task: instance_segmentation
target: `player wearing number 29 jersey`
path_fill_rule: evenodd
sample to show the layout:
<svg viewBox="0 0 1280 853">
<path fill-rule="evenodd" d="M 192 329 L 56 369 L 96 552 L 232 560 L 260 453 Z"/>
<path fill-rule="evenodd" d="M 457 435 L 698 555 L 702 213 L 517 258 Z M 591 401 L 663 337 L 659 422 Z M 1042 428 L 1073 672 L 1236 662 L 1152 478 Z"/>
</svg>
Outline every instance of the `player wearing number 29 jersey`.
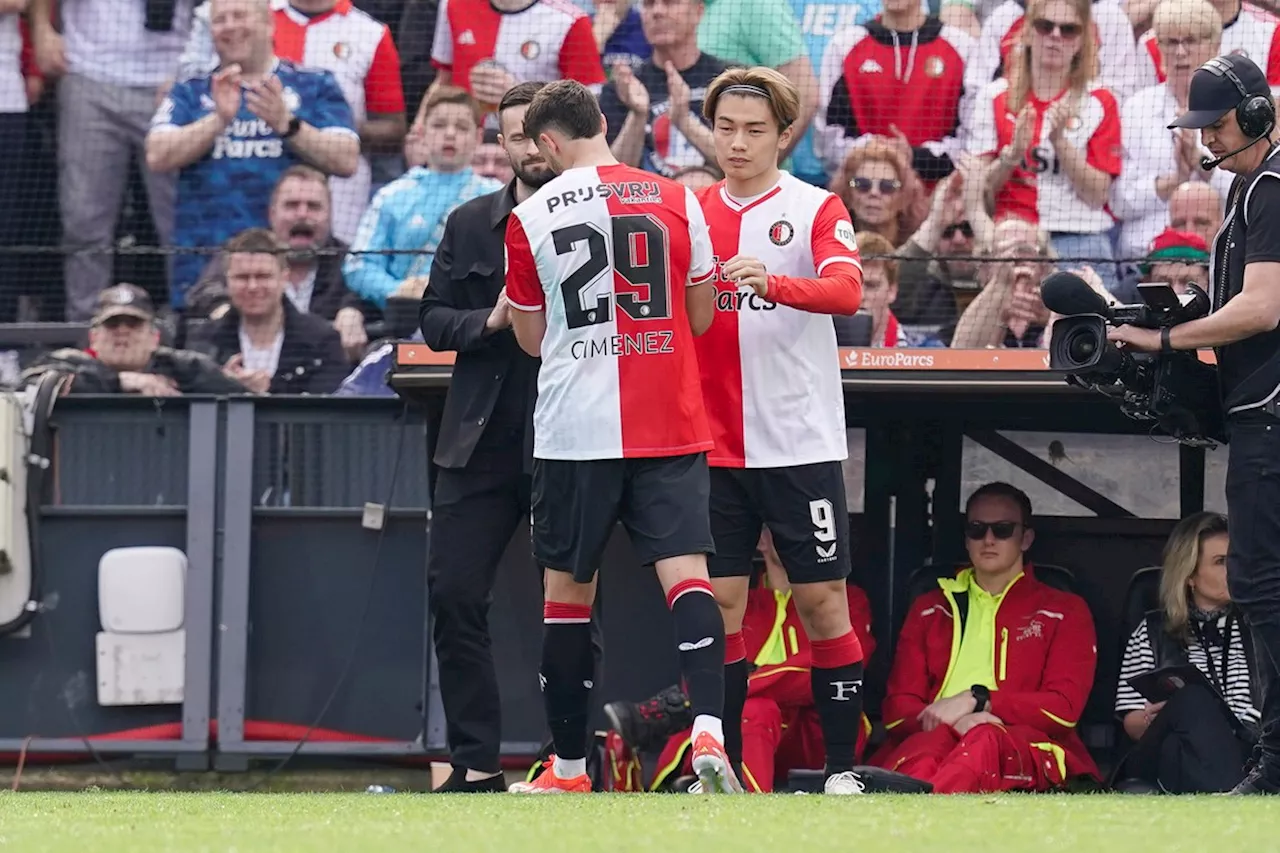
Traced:
<svg viewBox="0 0 1280 853">
<path fill-rule="evenodd" d="M 589 631 L 594 575 L 607 543 L 621 522 L 642 565 L 653 565 L 673 615 L 681 672 L 694 714 L 692 767 L 710 791 L 742 790 L 724 749 L 722 731 L 724 626 L 708 574 L 706 555 L 715 552 L 709 519 L 710 475 L 705 452 L 712 447 L 692 337 L 704 333 L 713 320 L 712 251 L 701 211 L 690 191 L 674 182 L 618 164 L 605 137 L 607 123 L 592 92 L 574 81 L 557 81 L 539 90 L 524 116 L 524 132 L 559 176 L 515 208 L 508 221 L 506 287 L 514 333 L 523 350 L 542 357 L 534 419 L 532 518 L 534 557 L 546 571 L 542 679 L 544 703 L 556 755 L 551 767 L 533 781 L 511 786 L 518 794 L 590 791 L 585 758 L 592 662 Z"/>
<path fill-rule="evenodd" d="M 542 344 L 534 444 L 534 458 L 579 460 L 678 456 L 712 449 L 684 295 L 684 287 L 709 282 L 714 272 L 711 245 L 701 208 L 688 187 L 622 164 L 568 169 L 515 209 L 507 227 L 507 297 L 515 310 L 546 311 L 547 331 Z"/>
</svg>

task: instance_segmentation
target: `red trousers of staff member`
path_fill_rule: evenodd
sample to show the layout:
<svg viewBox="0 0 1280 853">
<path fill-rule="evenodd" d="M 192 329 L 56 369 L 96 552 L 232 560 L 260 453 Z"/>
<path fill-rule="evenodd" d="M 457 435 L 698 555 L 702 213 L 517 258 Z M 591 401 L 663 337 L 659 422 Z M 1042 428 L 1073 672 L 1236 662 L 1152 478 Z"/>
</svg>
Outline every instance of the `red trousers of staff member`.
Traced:
<svg viewBox="0 0 1280 853">
<path fill-rule="evenodd" d="M 933 784 L 935 793 L 985 793 L 1018 790 L 1044 792 L 1062 785 L 1065 775 L 1065 752 L 1042 732 L 1026 726 L 1006 726 L 987 723 L 974 727 L 962 736 L 949 726 L 941 726 L 929 732 L 919 732 L 909 737 L 884 760 L 882 766 Z"/>
</svg>

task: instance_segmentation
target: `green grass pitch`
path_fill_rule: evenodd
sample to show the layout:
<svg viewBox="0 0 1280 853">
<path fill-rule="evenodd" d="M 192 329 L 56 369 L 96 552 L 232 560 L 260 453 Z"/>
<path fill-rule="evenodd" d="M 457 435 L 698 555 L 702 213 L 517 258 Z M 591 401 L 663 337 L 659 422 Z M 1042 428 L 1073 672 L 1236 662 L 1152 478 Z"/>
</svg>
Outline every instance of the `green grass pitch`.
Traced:
<svg viewBox="0 0 1280 853">
<path fill-rule="evenodd" d="M 373 853 L 596 851 L 819 853 L 1015 851 L 1033 853 L 1134 851 L 1264 851 L 1280 849 L 1280 800 L 1261 799 L 1083 796 L 892 797 L 621 795 L 522 797 L 511 795 L 140 793 L 5 793 L 0 793 L 0 849 L 32 853 L 270 853 L 358 851 Z"/>
<path fill-rule="evenodd" d="M 331 794 L 0 793 L 0 849 L 32 853 L 275 853 L 360 851 L 429 853 L 438 850 L 503 853 L 635 850 L 664 853 L 680 850 L 793 853 L 839 850 L 843 853 L 913 852 L 926 849 L 956 853 L 1010 850 L 1040 853 L 1168 850 L 1272 850 L 1280 848 L 1280 800 L 1152 797 L 1028 797 L 819 797 L 815 795 L 775 795 L 771 797 L 701 797 L 673 794 L 598 794 L 587 797 L 519 797 L 515 795 Z"/>
</svg>

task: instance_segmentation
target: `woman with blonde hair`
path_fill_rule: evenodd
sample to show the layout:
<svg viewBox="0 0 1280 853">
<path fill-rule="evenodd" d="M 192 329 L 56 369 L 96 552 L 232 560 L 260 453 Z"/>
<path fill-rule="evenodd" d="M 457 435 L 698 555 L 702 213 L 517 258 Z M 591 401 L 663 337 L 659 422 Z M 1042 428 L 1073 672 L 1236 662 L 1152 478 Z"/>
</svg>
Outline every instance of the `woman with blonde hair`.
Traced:
<svg viewBox="0 0 1280 853">
<path fill-rule="evenodd" d="M 1171 793 L 1220 792 L 1230 790 L 1245 776 L 1244 765 L 1257 739 L 1260 701 L 1250 633 L 1232 604 L 1226 581 L 1226 557 L 1229 544 L 1227 518 L 1215 512 L 1200 512 L 1181 520 L 1172 532 L 1164 548 L 1159 594 L 1160 608 L 1149 613 L 1132 632 L 1122 660 L 1115 710 L 1126 733 L 1136 744 L 1117 770 L 1121 788 L 1133 790 L 1149 786 Z M 1204 682 L 1184 684 L 1166 701 L 1152 703 L 1139 694 L 1128 680 L 1154 670 L 1190 664 L 1203 676 Z"/>
<path fill-rule="evenodd" d="M 1109 290 L 1118 283 L 1109 231 L 1116 221 L 1107 208 L 1112 181 L 1120 172 L 1121 127 L 1118 104 L 1112 93 L 1093 82 L 1097 74 L 1097 44 L 1092 36 L 1091 0 L 1029 0 L 1017 47 L 1011 53 L 1009 78 L 994 81 L 978 94 L 967 131 L 967 150 L 988 160 L 986 184 L 997 221 L 1009 213 L 1031 221 L 1049 234 L 1055 251 L 1064 259 L 1093 265 Z"/>
<path fill-rule="evenodd" d="M 886 238 L 896 248 L 906 241 L 924 218 L 919 209 L 921 202 L 928 204 L 928 197 L 918 177 L 899 149 L 877 139 L 851 150 L 828 189 L 840 198 L 850 212 L 857 233 L 874 232 Z"/>
</svg>

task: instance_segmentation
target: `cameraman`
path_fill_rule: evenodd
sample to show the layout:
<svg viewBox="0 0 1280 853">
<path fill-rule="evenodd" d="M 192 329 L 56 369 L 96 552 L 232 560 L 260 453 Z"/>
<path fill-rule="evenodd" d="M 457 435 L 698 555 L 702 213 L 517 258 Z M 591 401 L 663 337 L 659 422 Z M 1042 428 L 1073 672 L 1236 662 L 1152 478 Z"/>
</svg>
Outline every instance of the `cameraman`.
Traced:
<svg viewBox="0 0 1280 853">
<path fill-rule="evenodd" d="M 1262 738 L 1234 794 L 1280 794 L 1280 594 L 1280 395 L 1280 206 L 1280 137 L 1277 133 L 1274 101 L 1264 72 L 1245 56 L 1231 55 L 1212 59 L 1195 72 L 1190 86 L 1187 111 L 1169 127 L 1200 129 L 1202 142 L 1212 155 L 1200 164 L 1206 171 L 1219 167 L 1236 175 L 1229 194 L 1227 215 L 1211 246 L 1210 291 L 1214 311 L 1206 317 L 1159 330 L 1122 326 L 1109 332 L 1108 338 L 1134 350 L 1165 352 L 1215 347 L 1222 403 L 1230 442 L 1226 488 L 1228 515 L 1234 521 L 1228 559 L 1229 593 L 1251 627 L 1263 686 Z"/>
</svg>

